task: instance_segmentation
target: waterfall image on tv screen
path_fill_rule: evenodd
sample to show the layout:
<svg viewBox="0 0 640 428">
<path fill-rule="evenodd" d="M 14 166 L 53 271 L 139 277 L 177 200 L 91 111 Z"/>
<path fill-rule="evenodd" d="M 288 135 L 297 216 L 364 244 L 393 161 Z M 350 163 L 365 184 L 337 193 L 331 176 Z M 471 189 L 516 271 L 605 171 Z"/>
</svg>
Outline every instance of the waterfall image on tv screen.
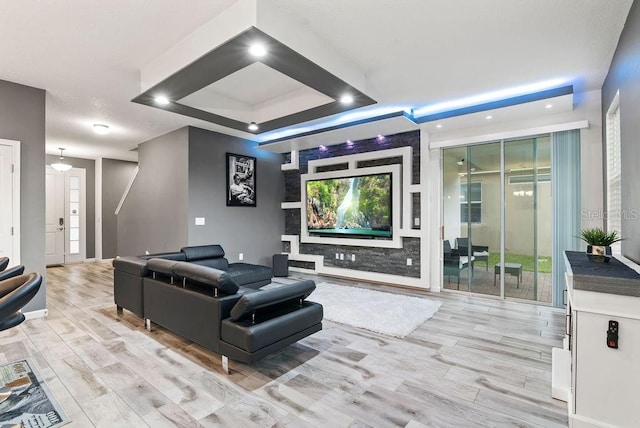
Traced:
<svg viewBox="0 0 640 428">
<path fill-rule="evenodd" d="M 308 234 L 351 237 L 379 237 L 388 238 L 392 236 L 391 223 L 391 172 L 382 174 L 311 180 L 306 181 L 306 196 L 307 228 Z"/>
</svg>

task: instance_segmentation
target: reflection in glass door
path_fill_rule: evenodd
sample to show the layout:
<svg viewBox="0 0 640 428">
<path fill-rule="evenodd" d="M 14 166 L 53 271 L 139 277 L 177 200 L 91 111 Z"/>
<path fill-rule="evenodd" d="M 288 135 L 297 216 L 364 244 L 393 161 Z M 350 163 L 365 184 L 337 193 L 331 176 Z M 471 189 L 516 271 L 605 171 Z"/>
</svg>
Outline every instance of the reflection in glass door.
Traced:
<svg viewBox="0 0 640 428">
<path fill-rule="evenodd" d="M 549 136 L 496 142 L 443 150 L 443 288 L 483 294 L 551 302 L 551 164 Z"/>
<path fill-rule="evenodd" d="M 505 296 L 547 302 L 551 302 L 552 207 L 551 186 L 551 145 L 549 136 L 545 136 L 504 142 L 505 171 L 505 285 Z"/>
</svg>

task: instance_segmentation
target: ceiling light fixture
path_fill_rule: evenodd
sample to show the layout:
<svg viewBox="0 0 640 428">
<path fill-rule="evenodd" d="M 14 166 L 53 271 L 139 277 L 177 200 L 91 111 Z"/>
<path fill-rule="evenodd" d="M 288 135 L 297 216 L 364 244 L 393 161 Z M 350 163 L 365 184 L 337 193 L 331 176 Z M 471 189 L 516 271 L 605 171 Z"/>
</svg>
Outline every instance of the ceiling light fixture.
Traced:
<svg viewBox="0 0 640 428">
<path fill-rule="evenodd" d="M 62 148 L 58 148 L 61 152 L 60 157 L 60 162 L 51 164 L 51 166 L 55 169 L 60 172 L 64 172 L 67 171 L 72 168 L 72 164 L 65 164 L 64 162 L 63 151 L 66 149 Z"/>
<path fill-rule="evenodd" d="M 553 106 L 552 104 L 548 104 L 544 107 L 547 109 L 551 109 Z"/>
<path fill-rule="evenodd" d="M 442 128 L 443 125 L 441 124 L 437 124 L 436 127 L 438 128 Z"/>
<path fill-rule="evenodd" d="M 161 95 L 154 97 L 154 100 L 157 104 L 162 105 L 166 105 L 170 103 L 170 101 L 168 98 L 168 97 Z"/>
<path fill-rule="evenodd" d="M 340 102 L 343 104 L 349 104 L 353 103 L 354 99 L 352 95 L 346 94 L 347 95 L 343 95 L 340 99 Z"/>
<path fill-rule="evenodd" d="M 267 52 L 266 48 L 261 44 L 257 43 L 252 45 L 249 48 L 249 53 L 253 56 L 259 58 L 264 56 L 268 53 Z"/>
<path fill-rule="evenodd" d="M 488 120 L 492 119 L 492 116 L 491 115 L 487 115 L 486 118 Z"/>
<path fill-rule="evenodd" d="M 251 131 L 256 131 L 260 128 L 259 127 L 255 122 L 251 122 L 248 126 L 248 129 Z"/>
<path fill-rule="evenodd" d="M 108 125 L 102 124 L 93 124 L 93 129 L 95 133 L 102 135 L 108 134 L 110 132 L 109 127 Z"/>
</svg>

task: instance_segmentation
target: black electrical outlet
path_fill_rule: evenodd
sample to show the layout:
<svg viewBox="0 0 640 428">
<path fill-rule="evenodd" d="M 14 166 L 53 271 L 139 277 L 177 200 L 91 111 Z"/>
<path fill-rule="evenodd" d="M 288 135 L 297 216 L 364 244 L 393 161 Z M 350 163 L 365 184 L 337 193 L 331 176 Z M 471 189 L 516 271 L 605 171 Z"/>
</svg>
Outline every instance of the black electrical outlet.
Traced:
<svg viewBox="0 0 640 428">
<path fill-rule="evenodd" d="M 618 349 L 618 337 L 619 325 L 617 321 L 609 320 L 609 327 L 607 331 L 607 345 L 609 348 Z"/>
</svg>

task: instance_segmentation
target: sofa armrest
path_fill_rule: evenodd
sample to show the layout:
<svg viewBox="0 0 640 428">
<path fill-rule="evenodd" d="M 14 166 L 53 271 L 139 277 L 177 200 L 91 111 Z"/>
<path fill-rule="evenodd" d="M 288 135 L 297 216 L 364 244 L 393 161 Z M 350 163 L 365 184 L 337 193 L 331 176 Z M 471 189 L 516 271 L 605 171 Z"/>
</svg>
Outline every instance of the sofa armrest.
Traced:
<svg viewBox="0 0 640 428">
<path fill-rule="evenodd" d="M 153 258 L 148 260 L 147 267 L 151 272 L 155 272 L 160 273 L 166 275 L 173 276 L 174 274 L 173 268 L 178 261 L 168 259 L 158 258 Z"/>
<path fill-rule="evenodd" d="M 176 262 L 173 266 L 173 271 L 175 275 L 190 280 L 196 281 L 203 284 L 209 285 L 219 290 L 225 294 L 234 294 L 238 292 L 238 285 L 225 271 L 193 263 L 185 262 Z"/>
<path fill-rule="evenodd" d="M 161 253 L 154 253 L 137 256 L 145 260 L 149 260 L 153 258 L 160 258 L 169 260 L 182 261 L 186 260 L 185 254 L 181 252 L 165 252 Z"/>
<path fill-rule="evenodd" d="M 147 267 L 147 261 L 139 257 L 131 256 L 126 256 L 124 257 L 119 257 L 113 260 L 113 265 L 115 269 L 135 275 L 142 277 L 151 275 Z"/>
<path fill-rule="evenodd" d="M 259 309 L 274 306 L 278 304 L 293 300 L 305 300 L 316 288 L 315 283 L 311 280 L 304 280 L 296 283 L 277 288 L 246 294 L 238 301 L 232 309 L 230 314 L 230 318 L 235 321 L 239 320 L 250 315 Z"/>
</svg>

